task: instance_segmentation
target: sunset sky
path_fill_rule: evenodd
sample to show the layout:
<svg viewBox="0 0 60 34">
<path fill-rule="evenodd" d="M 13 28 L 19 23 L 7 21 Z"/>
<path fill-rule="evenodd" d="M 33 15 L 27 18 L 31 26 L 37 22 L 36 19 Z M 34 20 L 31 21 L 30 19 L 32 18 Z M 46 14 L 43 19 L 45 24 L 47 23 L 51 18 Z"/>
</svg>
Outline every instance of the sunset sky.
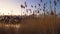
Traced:
<svg viewBox="0 0 60 34">
<path fill-rule="evenodd" d="M 12 15 L 10 14 L 15 15 L 21 15 L 21 12 L 22 14 L 23 16 L 24 14 L 22 12 L 26 12 L 26 10 L 25 9 L 21 9 L 20 5 L 23 4 L 23 6 L 25 1 L 26 1 L 28 6 L 27 8 L 34 10 L 35 10 L 34 6 L 32 9 L 31 6 L 31 5 L 35 6 L 36 4 L 37 8 L 39 8 L 38 3 L 40 3 L 41 5 L 40 9 L 41 7 L 43 10 L 43 3 L 47 2 L 46 9 L 48 9 L 49 12 L 50 7 L 49 9 L 50 5 L 49 2 L 50 0 L 43 0 L 43 2 L 41 4 L 40 0 L 0 0 L 0 15 L 3 15 L 4 12 L 4 15 Z M 57 13 L 59 13 L 60 9 L 60 3 L 58 3 L 56 7 L 57 7 Z M 52 1 L 52 10 L 54 7 L 53 0 L 50 1 Z M 42 11 L 41 9 L 41 13 L 44 13 Z M 11 14 L 11 12 L 12 12 L 12 13 Z M 28 14 L 29 14 L 29 13 L 28 12 Z"/>
</svg>

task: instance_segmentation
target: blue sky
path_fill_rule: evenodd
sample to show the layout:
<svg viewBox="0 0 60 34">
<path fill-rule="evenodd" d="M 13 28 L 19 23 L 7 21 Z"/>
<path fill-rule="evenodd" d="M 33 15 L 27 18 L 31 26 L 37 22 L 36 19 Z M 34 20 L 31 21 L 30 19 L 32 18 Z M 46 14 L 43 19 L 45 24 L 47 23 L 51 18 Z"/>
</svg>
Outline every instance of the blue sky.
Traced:
<svg viewBox="0 0 60 34">
<path fill-rule="evenodd" d="M 32 9 L 31 6 L 31 5 L 35 6 L 36 4 L 37 8 L 39 8 L 44 9 L 43 8 L 43 4 L 47 2 L 46 9 L 48 9 L 49 12 L 50 7 L 50 3 L 49 2 L 50 0 L 45 0 L 42 1 L 42 2 L 39 0 L 0 0 L 0 12 L 1 14 L 5 13 L 3 14 L 8 15 L 9 12 L 11 15 L 11 11 L 13 11 L 12 14 L 17 15 L 21 14 L 21 10 L 25 10 L 23 12 L 25 11 L 26 13 L 25 9 L 21 9 L 20 5 L 23 4 L 23 6 L 25 1 L 26 1 L 28 6 L 27 8 L 31 8 L 31 9 L 35 10 L 34 6 Z M 60 3 L 57 3 L 56 9 L 58 14 L 59 12 L 60 14 Z M 52 1 L 52 9 L 54 9 L 54 2 L 53 2 L 55 0 L 52 0 L 50 1 Z M 38 5 L 39 2 L 41 4 L 40 8 Z M 41 11 L 42 11 L 42 10 L 41 9 Z"/>
<path fill-rule="evenodd" d="M 50 3 L 49 2 L 50 0 L 43 0 L 43 1 L 41 5 L 42 7 L 44 2 L 45 4 L 47 2 L 46 8 L 49 9 L 50 9 Z M 58 14 L 60 10 L 60 3 L 57 3 L 56 10 Z M 54 0 L 51 0 L 52 3 L 52 9 L 54 9 Z M 34 1 L 36 2 L 37 0 Z M 38 0 L 38 2 L 39 2 L 39 1 Z M 40 1 L 40 3 L 41 3 L 41 2 Z"/>
<path fill-rule="evenodd" d="M 43 4 L 47 2 L 46 8 L 49 10 L 50 8 L 50 3 L 49 2 L 50 0 L 42 0 L 43 2 L 41 4 L 40 0 L 26 0 L 27 2 L 27 4 L 31 5 L 29 4 L 35 5 L 36 3 L 36 6 L 39 2 L 41 5 L 42 8 L 43 6 Z M 57 3 L 56 10 L 58 14 L 60 11 L 60 3 L 58 1 Z M 52 3 L 52 9 L 54 9 L 54 0 L 51 0 Z"/>
</svg>

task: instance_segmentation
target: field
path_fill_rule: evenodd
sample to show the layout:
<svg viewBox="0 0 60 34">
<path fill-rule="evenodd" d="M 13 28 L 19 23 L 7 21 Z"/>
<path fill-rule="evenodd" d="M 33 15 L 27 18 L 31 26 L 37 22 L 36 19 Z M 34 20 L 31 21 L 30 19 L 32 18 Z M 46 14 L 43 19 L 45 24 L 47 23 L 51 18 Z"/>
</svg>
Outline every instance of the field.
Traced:
<svg viewBox="0 0 60 34">
<path fill-rule="evenodd" d="M 14 23 L 16 24 L 10 23 L 0 23 L 0 34 L 60 34 L 60 18 L 54 16 L 50 16 L 40 17 L 37 18 L 32 16 L 27 16 L 29 17 L 23 17 L 20 21 L 19 23 Z"/>
</svg>

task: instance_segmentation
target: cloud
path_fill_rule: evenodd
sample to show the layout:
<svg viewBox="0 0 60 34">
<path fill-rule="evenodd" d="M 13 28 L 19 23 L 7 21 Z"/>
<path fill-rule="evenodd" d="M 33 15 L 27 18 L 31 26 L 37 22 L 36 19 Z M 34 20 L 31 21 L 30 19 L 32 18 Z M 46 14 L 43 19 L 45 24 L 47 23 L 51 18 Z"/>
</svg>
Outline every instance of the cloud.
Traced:
<svg viewBox="0 0 60 34">
<path fill-rule="evenodd" d="M 11 14 L 12 9 L 13 11 L 14 14 L 12 15 L 17 14 L 18 15 L 21 8 L 19 7 L 21 6 L 14 1 L 13 3 L 13 0 L 0 0 L 0 10 L 1 14 L 5 13 L 3 14 L 8 15 L 9 12 Z M 12 1 L 12 2 L 11 3 L 11 1 Z"/>
</svg>

